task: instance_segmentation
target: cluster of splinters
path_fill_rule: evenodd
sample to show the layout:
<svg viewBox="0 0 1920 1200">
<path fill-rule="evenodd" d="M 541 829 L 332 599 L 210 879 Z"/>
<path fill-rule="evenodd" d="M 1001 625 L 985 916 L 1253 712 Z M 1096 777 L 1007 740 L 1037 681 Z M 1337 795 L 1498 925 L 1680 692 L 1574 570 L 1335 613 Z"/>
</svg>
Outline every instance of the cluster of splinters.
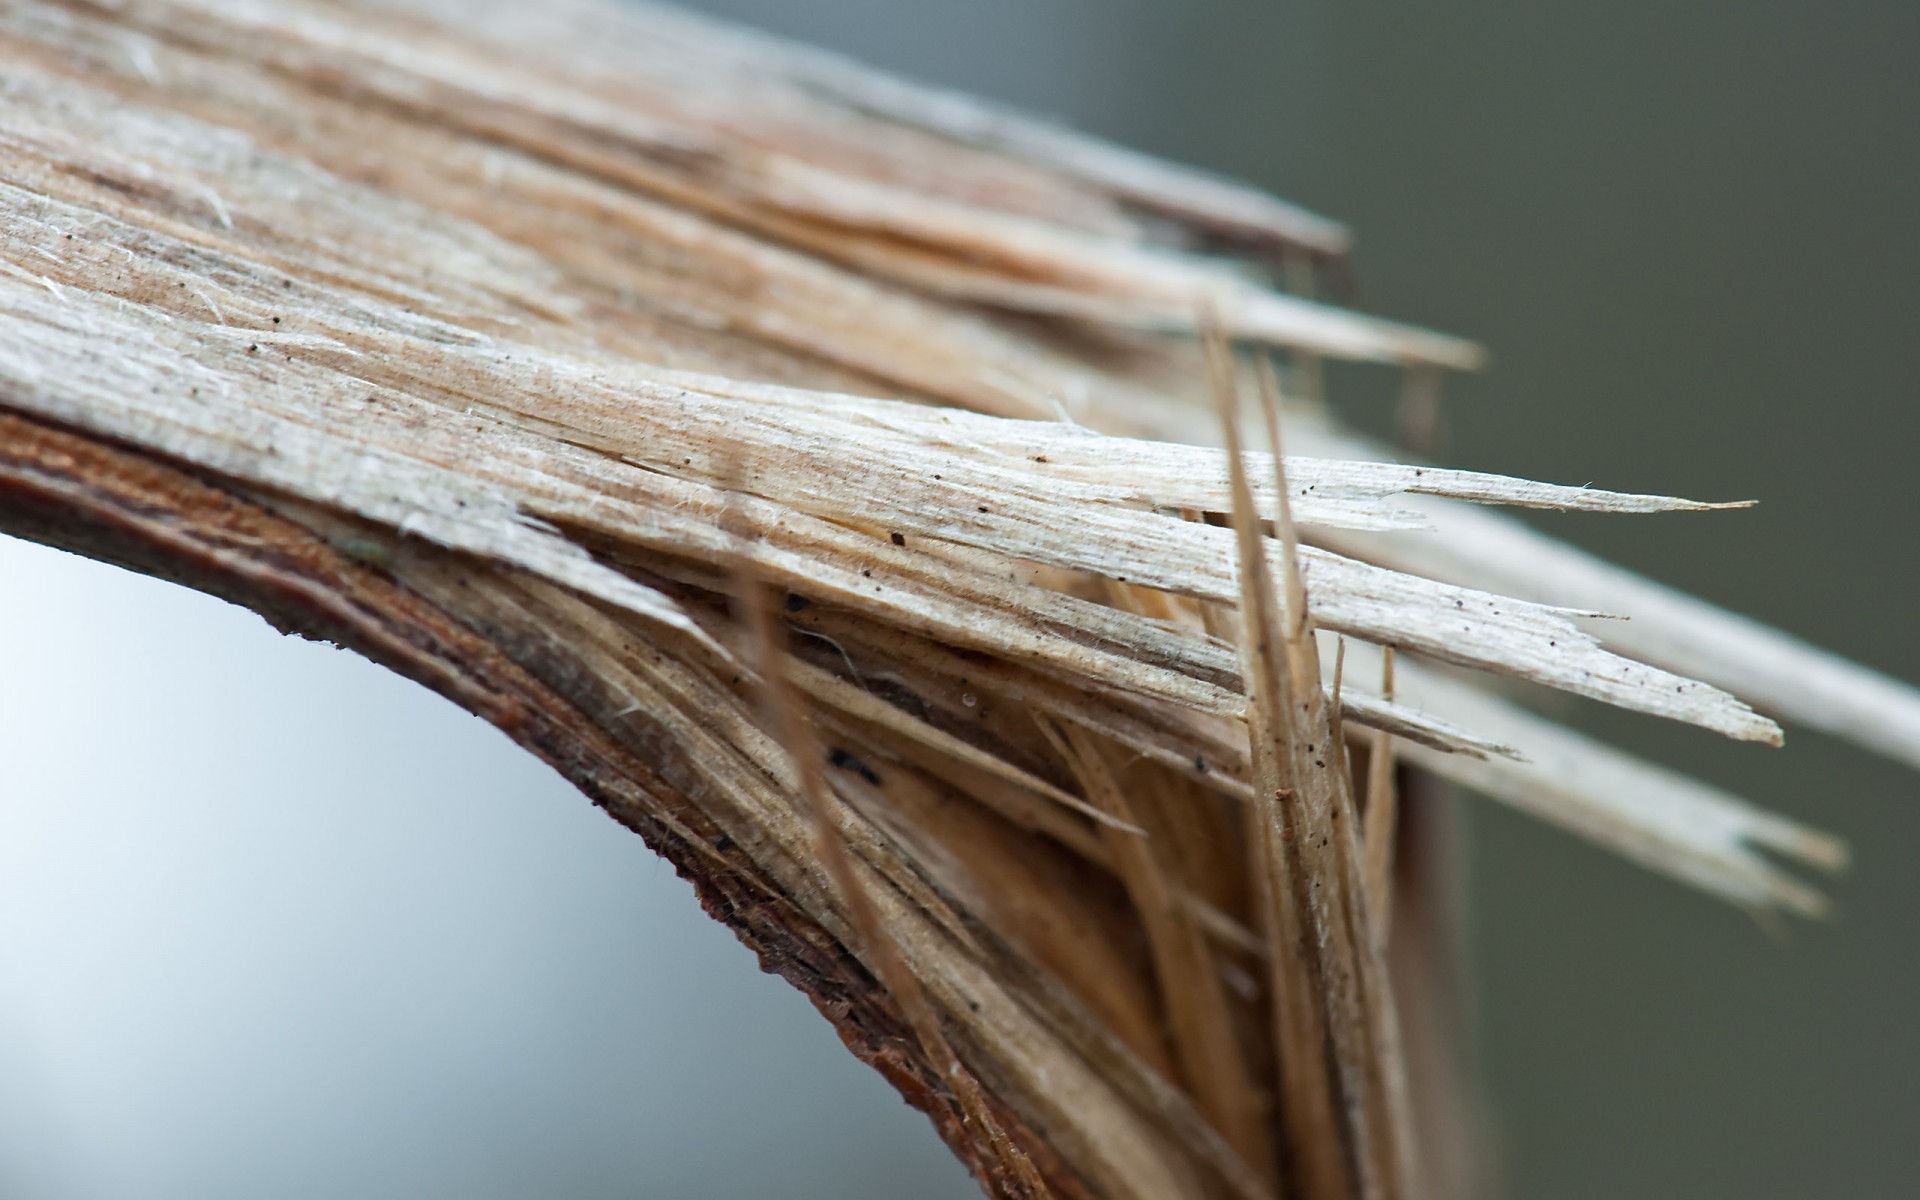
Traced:
<svg viewBox="0 0 1920 1200">
<path fill-rule="evenodd" d="M 668 828 L 669 792 L 721 835 L 680 865 L 698 880 L 751 866 L 756 886 L 850 952 L 893 1003 L 949 1139 L 1006 1195 L 1390 1197 L 1435 1194 L 1388 974 L 1394 894 L 1398 784 L 1436 778 L 1513 805 L 1750 910 L 1818 914 L 1823 899 L 1780 865 L 1840 866 L 1838 842 L 1533 715 L 1500 689 L 1515 680 L 1765 743 L 1780 729 L 1737 697 L 1920 764 L 1920 702 L 1907 688 L 1588 558 L 1488 507 L 1651 513 L 1716 506 L 1406 464 L 1332 426 L 1312 401 L 1322 357 L 1381 361 L 1425 373 L 1477 364 L 1476 347 L 1266 288 L 1267 267 L 1309 280 L 1345 253 L 1343 229 L 1266 197 L 682 13 L 498 1 L 132 0 L 110 6 L 14 4 L 0 15 L 0 409 L 175 464 L 298 527 L 484 637 L 653 772 L 623 801 L 612 769 L 575 775 L 637 829 Z"/>
</svg>

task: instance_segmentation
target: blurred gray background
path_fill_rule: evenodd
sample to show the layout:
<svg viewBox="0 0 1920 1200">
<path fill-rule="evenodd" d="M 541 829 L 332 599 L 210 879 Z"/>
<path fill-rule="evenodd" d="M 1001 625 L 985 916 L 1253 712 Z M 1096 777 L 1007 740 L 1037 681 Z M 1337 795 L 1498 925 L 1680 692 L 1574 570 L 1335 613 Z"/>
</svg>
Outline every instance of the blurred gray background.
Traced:
<svg viewBox="0 0 1920 1200">
<path fill-rule="evenodd" d="M 960 1197 L 974 1193 L 918 1116 L 841 1050 L 826 1024 L 704 916 L 668 868 L 489 728 L 354 657 L 276 636 L 250 614 L 94 564 L 0 540 L 0 1197 Z M 1379 5 L 1168 0 L 990 0 L 935 6 L 883 0 L 715 0 L 703 6 L 1248 179 L 1353 225 L 1366 306 L 1483 340 L 1495 369 L 1448 387 L 1448 462 L 1550 479 L 1764 502 L 1752 512 L 1646 520 L 1551 518 L 1554 533 L 1912 680 L 1920 679 L 1910 454 L 1917 435 L 1920 7 L 1879 2 Z M 1583 708 L 1574 715 L 1612 738 L 1849 837 L 1857 852 L 1836 920 L 1773 940 L 1737 914 L 1504 811 L 1471 800 L 1470 953 L 1476 1028 L 1498 1119 L 1504 1194 L 1530 1198 L 1912 1196 L 1920 1170 L 1919 807 L 1914 776 L 1807 732 L 1777 753 Z M 1341 372 L 1335 394 L 1359 425 L 1389 427 L 1382 378 Z"/>
</svg>

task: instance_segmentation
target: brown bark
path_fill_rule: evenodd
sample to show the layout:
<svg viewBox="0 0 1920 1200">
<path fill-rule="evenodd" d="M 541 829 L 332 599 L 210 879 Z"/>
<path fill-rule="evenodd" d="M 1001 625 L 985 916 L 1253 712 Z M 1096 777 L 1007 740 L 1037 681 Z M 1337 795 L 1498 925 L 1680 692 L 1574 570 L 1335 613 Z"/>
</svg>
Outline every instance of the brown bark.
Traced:
<svg viewBox="0 0 1920 1200">
<path fill-rule="evenodd" d="M 1288 411 L 1288 444 L 1331 459 L 1202 451 L 1249 380 L 1316 394 L 1321 357 L 1456 368 L 1479 361 L 1472 345 L 1264 288 L 1255 272 L 1281 263 L 1341 266 L 1345 231 L 1270 198 L 666 10 L 443 0 L 44 0 L 0 8 L 0 528 L 224 596 L 290 631 L 347 645 L 495 723 L 667 857 L 770 970 L 789 980 L 918 1108 L 996 1197 L 1440 1197 L 1470 1188 L 1450 1055 L 1446 925 L 1436 919 L 1431 797 L 1411 786 L 1399 857 L 1391 948 L 1362 871 L 1356 787 L 1341 745 L 1381 730 L 1419 771 L 1465 782 L 1742 904 L 1817 912 L 1820 898 L 1754 849 L 1834 866 L 1836 842 L 1573 736 L 1403 658 L 1395 700 L 1356 675 L 1322 682 L 1323 630 L 1766 741 L 1779 729 L 1723 690 L 1661 669 L 1672 646 L 1695 673 L 1778 682 L 1754 665 L 1793 663 L 1844 691 L 1859 674 L 1793 656 L 1718 614 L 1657 599 L 1645 662 L 1629 661 L 1549 607 L 1401 572 L 1410 552 L 1378 535 L 1440 518 L 1421 575 L 1512 580 L 1541 545 L 1457 515 L 1467 501 L 1639 513 L 1711 506 L 1370 461 L 1311 409 Z M 1244 369 L 1226 339 L 1288 354 L 1283 378 Z M 1614 596 L 1658 596 L 1640 580 L 1586 568 Z M 772 585 L 778 621 L 741 621 L 761 609 L 742 577 Z M 1716 635 L 1766 652 L 1687 658 Z"/>
<path fill-rule="evenodd" d="M 883 1074 L 934 1126 L 992 1194 L 1009 1194 L 1011 1169 L 961 1122 L 948 1090 L 933 1072 L 891 1000 L 866 971 L 693 803 L 542 678 L 566 675 L 565 652 L 536 627 L 476 634 L 471 614 L 451 613 L 333 548 L 314 532 L 213 481 L 147 455 L 0 410 L 0 530 L 195 588 L 256 611 L 284 632 L 341 645 L 425 686 L 493 724 L 566 777 L 691 881 L 704 909 L 757 954 L 762 967 L 806 993 L 856 1056 Z M 993 1112 L 1039 1169 L 1053 1195 L 1074 1198 L 1091 1194 L 1034 1129 L 997 1102 Z"/>
</svg>

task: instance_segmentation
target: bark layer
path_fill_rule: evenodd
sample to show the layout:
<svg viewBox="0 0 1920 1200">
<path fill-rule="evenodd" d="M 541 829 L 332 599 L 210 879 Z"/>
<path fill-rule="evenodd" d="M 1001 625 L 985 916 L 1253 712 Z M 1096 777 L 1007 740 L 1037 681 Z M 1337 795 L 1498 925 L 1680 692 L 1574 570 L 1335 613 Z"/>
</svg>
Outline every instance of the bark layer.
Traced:
<svg viewBox="0 0 1920 1200">
<path fill-rule="evenodd" d="M 1554 727 L 1431 664 L 1495 672 L 1763 742 L 1779 727 L 1727 690 L 1735 682 L 1791 713 L 1796 677 L 1875 710 L 1862 735 L 1904 754 L 1920 743 L 1920 703 L 1904 688 L 1590 562 L 1579 579 L 1651 610 L 1626 638 L 1597 637 L 1532 562 L 1566 566 L 1569 554 L 1469 503 L 1643 513 L 1715 506 L 1386 462 L 1315 415 L 1321 359 L 1470 368 L 1475 346 L 1268 287 L 1263 274 L 1340 276 L 1344 230 L 1270 198 L 670 10 L 443 0 L 42 0 L 0 9 L 0 528 L 174 580 L 253 608 L 283 629 L 349 646 L 496 723 L 670 860 L 770 969 L 796 984 L 1000 1197 L 1436 1197 L 1468 1189 L 1447 1031 L 1446 949 L 1422 816 L 1395 834 L 1349 749 L 1467 784 L 1742 905 L 1816 913 L 1822 898 L 1767 855 L 1834 867 L 1836 841 Z M 1288 432 L 1230 460 L 1200 445 L 1240 433 L 1219 411 L 1260 379 Z M 770 583 L 777 624 L 742 621 L 743 576 Z M 1391 695 L 1377 685 L 1376 646 L 1401 650 Z"/>
<path fill-rule="evenodd" d="M 417 682 L 492 723 L 553 767 L 690 881 L 705 912 L 731 929 L 768 970 L 805 993 L 855 1056 L 876 1069 L 914 1106 L 929 1115 L 941 1136 L 992 1194 L 1009 1194 L 1013 1172 L 964 1122 L 889 998 L 866 970 L 697 806 L 544 679 L 566 675 L 565 651 L 546 630 L 493 628 L 491 638 L 476 634 L 467 615 L 449 612 L 337 549 L 311 530 L 184 467 L 0 410 L 0 531 L 198 589 L 257 612 L 284 633 L 338 644 Z M 1090 1196 L 1075 1175 L 1013 1111 L 995 1102 L 994 1112 L 1058 1197 Z M 443 567 L 457 574 L 465 565 L 450 559 Z"/>
</svg>

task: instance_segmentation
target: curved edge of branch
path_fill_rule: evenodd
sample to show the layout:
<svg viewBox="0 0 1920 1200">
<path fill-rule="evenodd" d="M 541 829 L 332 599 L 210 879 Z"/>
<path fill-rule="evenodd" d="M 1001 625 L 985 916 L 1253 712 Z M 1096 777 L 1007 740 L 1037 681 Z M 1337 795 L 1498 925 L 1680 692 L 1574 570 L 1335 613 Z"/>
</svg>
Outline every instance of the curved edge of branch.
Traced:
<svg viewBox="0 0 1920 1200">
<path fill-rule="evenodd" d="M 338 550 L 317 534 L 201 476 L 147 455 L 0 409 L 0 531 L 193 588 L 254 611 L 282 632 L 336 643 L 425 686 L 494 725 L 548 764 L 668 861 L 693 886 L 703 908 L 756 953 L 763 968 L 805 993 L 855 1056 L 875 1069 L 913 1106 L 930 1116 L 937 1132 L 992 1197 L 1020 1195 L 1014 1174 L 982 1134 L 966 1123 L 890 997 L 844 947 L 779 890 L 770 876 L 728 840 L 692 802 L 500 647 L 469 629 L 450 613 Z M 1083 1183 L 1016 1110 L 990 1096 L 991 1112 L 1057 1197 L 1088 1197 Z"/>
</svg>

